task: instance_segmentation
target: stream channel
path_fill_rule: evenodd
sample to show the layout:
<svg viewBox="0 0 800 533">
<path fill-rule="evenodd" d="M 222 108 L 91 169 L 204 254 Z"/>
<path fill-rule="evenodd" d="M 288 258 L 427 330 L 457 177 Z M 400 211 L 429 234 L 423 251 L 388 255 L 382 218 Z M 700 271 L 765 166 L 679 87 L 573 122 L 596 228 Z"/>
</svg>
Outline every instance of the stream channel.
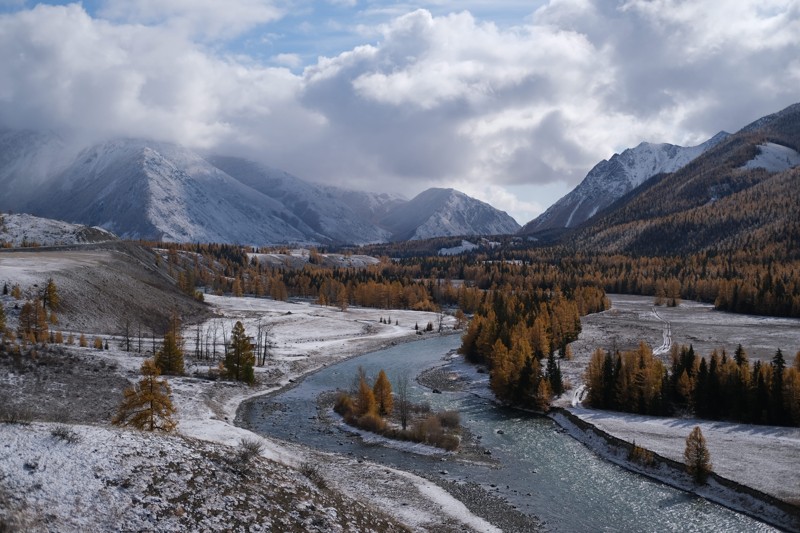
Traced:
<svg viewBox="0 0 800 533">
<path fill-rule="evenodd" d="M 415 381 L 416 376 L 425 369 L 442 364 L 443 358 L 460 344 L 460 336 L 451 335 L 397 345 L 338 363 L 308 376 L 298 385 L 275 396 L 253 399 L 242 412 L 247 427 L 262 434 L 342 454 L 348 454 L 408 471 L 439 475 L 450 481 L 477 483 L 526 514 L 537 517 L 548 531 L 776 531 L 770 526 L 700 498 L 632 473 L 605 461 L 566 434 L 550 419 L 500 407 L 486 398 L 487 378 L 457 358 L 453 366 L 473 380 L 468 391 L 435 394 Z M 434 452 L 415 453 L 407 443 L 387 446 L 367 442 L 342 428 L 337 415 L 332 414 L 326 422 L 318 417 L 317 397 L 321 394 L 338 389 L 349 390 L 359 366 L 363 367 L 372 379 L 383 368 L 393 383 L 398 376 L 408 376 L 411 401 L 428 402 L 434 410 L 458 410 L 461 415 L 461 422 L 474 436 L 480 436 L 480 446 L 491 451 L 492 465 L 474 461 L 460 461 L 457 455 Z"/>
</svg>

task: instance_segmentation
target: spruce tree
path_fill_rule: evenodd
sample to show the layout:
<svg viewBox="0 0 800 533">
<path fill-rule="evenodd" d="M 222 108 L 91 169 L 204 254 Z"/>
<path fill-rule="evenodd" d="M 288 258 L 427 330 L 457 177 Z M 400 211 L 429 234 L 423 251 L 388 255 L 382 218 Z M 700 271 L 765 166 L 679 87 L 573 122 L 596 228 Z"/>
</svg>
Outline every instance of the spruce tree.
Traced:
<svg viewBox="0 0 800 533">
<path fill-rule="evenodd" d="M 176 411 L 170 400 L 171 390 L 167 381 L 159 378 L 160 373 L 158 368 L 152 359 L 146 359 L 141 367 L 142 377 L 138 384 L 125 390 L 123 401 L 113 421 L 114 425 L 129 426 L 142 430 L 152 431 L 156 430 L 171 431 L 177 424 L 172 417 Z"/>
<path fill-rule="evenodd" d="M 686 440 L 686 445 L 684 453 L 685 463 L 687 471 L 693 478 L 697 484 L 705 484 L 708 476 L 712 469 L 712 465 L 710 459 L 710 454 L 704 437 L 699 426 L 696 425 Z"/>
<path fill-rule="evenodd" d="M 550 383 L 550 387 L 552 392 L 555 396 L 559 396 L 563 391 L 563 384 L 561 371 L 559 366 L 555 359 L 554 353 L 552 351 L 548 357 L 546 370 L 548 379 Z"/>
<path fill-rule="evenodd" d="M 224 364 L 227 376 L 231 379 L 244 382 L 251 384 L 255 381 L 253 368 L 255 361 L 250 340 L 246 335 L 243 324 L 238 320 L 233 328 L 231 336 L 230 346 L 225 357 Z"/>
<path fill-rule="evenodd" d="M 772 379 L 770 395 L 771 399 L 770 404 L 771 423 L 781 425 L 785 424 L 785 413 L 783 393 L 783 377 L 786 364 L 781 350 L 778 349 L 772 361 Z"/>
</svg>

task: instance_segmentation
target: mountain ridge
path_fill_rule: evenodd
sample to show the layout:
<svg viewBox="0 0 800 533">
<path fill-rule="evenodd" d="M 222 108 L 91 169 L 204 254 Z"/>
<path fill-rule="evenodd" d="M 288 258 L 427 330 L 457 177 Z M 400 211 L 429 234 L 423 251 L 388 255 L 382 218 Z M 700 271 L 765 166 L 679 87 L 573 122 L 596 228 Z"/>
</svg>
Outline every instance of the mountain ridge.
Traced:
<svg viewBox="0 0 800 533">
<path fill-rule="evenodd" d="M 655 143 L 643 142 L 596 164 L 578 186 L 551 206 L 540 216 L 524 225 L 519 234 L 525 235 L 576 227 L 606 208 L 652 177 L 662 173 L 671 173 L 681 168 L 707 150 L 723 141 L 730 134 L 721 131 L 700 145 L 689 147 L 683 147 L 666 143 Z"/>
<path fill-rule="evenodd" d="M 0 200 L 0 210 L 26 211 L 38 216 L 101 227 L 128 239 L 152 239 L 182 242 L 223 242 L 256 245 L 285 244 L 317 245 L 378 243 L 399 239 L 380 222 L 390 216 L 396 226 L 410 235 L 416 235 L 418 228 L 409 226 L 409 218 L 414 219 L 414 203 L 394 195 L 347 190 L 306 181 L 268 166 L 229 156 L 204 156 L 176 144 L 132 138 L 118 138 L 95 144 L 69 155 L 64 142 L 51 133 L 0 131 L 0 145 L 7 148 L 0 157 L 0 185 L 6 193 Z M 441 200 L 427 206 L 431 211 L 419 222 L 426 225 L 418 234 L 422 236 L 450 236 L 456 231 L 471 236 L 497 233 L 498 229 L 515 232 L 519 225 L 508 223 L 509 215 L 460 192 L 459 202 Z M 35 167 L 33 163 L 39 159 L 48 163 Z"/>
</svg>

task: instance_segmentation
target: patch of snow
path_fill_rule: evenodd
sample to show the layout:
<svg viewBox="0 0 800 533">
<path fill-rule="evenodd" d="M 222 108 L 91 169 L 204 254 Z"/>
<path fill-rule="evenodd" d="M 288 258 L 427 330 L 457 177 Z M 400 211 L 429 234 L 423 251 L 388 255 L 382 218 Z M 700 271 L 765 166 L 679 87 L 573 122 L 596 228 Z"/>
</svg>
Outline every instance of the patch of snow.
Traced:
<svg viewBox="0 0 800 533">
<path fill-rule="evenodd" d="M 743 167 L 748 169 L 761 168 L 770 172 L 781 172 L 800 165 L 800 153 L 791 148 L 773 143 L 766 143 L 759 146 L 759 152 L 756 157 L 746 163 Z"/>
<path fill-rule="evenodd" d="M 442 248 L 438 251 L 438 255 L 443 256 L 456 255 L 473 250 L 479 247 L 479 245 L 470 242 L 466 240 L 462 240 L 461 245 L 449 248 Z"/>
</svg>

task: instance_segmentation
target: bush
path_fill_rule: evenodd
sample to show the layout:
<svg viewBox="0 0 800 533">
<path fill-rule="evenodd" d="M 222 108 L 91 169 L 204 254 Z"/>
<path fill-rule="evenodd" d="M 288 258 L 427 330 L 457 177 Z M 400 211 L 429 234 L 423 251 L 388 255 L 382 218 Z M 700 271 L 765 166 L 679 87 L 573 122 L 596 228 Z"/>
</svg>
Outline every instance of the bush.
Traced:
<svg viewBox="0 0 800 533">
<path fill-rule="evenodd" d="M 375 433 L 381 433 L 386 427 L 385 421 L 378 415 L 374 413 L 367 413 L 358 418 L 357 423 L 359 428 Z"/>
<path fill-rule="evenodd" d="M 447 428 L 458 428 L 460 425 L 460 414 L 456 411 L 444 411 L 437 414 L 440 423 L 442 427 Z"/>
<path fill-rule="evenodd" d="M 251 462 L 252 459 L 260 455 L 264 448 L 263 441 L 255 439 L 242 438 L 240 442 L 238 451 L 236 455 L 237 462 L 241 465 L 245 465 Z"/>
<path fill-rule="evenodd" d="M 630 450 L 628 454 L 628 459 L 633 462 L 640 464 L 644 466 L 650 466 L 654 464 L 654 458 L 652 452 L 641 447 L 637 445 L 634 441 Z"/>
<path fill-rule="evenodd" d="M 341 392 L 337 397 L 335 401 L 334 407 L 334 411 L 341 416 L 346 419 L 351 417 L 354 411 L 354 404 L 352 399 L 347 393 Z"/>
<path fill-rule="evenodd" d="M 445 434 L 440 436 L 434 444 L 438 447 L 444 449 L 448 451 L 454 451 L 459 447 L 460 443 L 460 438 L 456 435 L 449 434 Z"/>
<path fill-rule="evenodd" d="M 72 444 L 76 443 L 80 441 L 80 436 L 73 430 L 67 426 L 63 425 L 55 426 L 51 431 L 51 435 L 54 437 L 64 441 L 65 442 Z"/>
<path fill-rule="evenodd" d="M 307 462 L 305 462 L 300 465 L 299 472 L 312 482 L 320 489 L 327 489 L 327 484 L 325 479 L 318 469 L 317 465 Z"/>
</svg>

